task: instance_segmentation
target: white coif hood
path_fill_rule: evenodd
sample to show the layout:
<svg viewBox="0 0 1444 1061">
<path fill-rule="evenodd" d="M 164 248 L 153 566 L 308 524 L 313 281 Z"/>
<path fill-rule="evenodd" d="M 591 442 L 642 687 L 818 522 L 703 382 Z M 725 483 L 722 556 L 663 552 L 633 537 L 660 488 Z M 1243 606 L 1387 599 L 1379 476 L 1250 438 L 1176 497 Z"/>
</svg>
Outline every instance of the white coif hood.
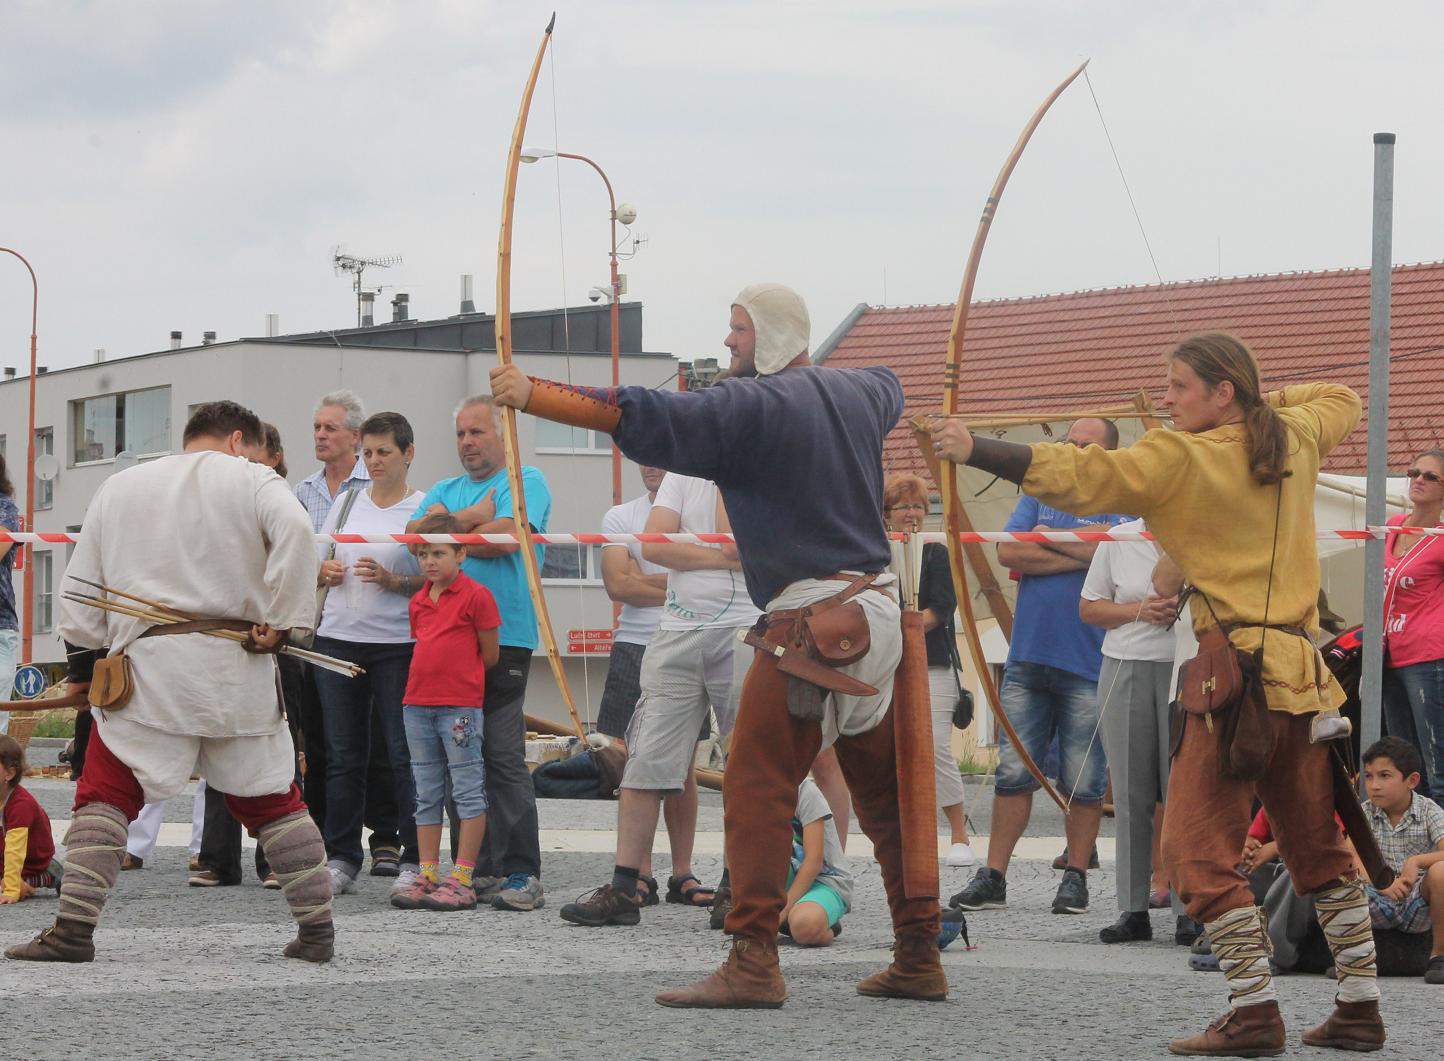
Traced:
<svg viewBox="0 0 1444 1061">
<path fill-rule="evenodd" d="M 776 283 L 759 283 L 743 288 L 732 304 L 746 310 L 751 318 L 756 335 L 755 366 L 758 375 L 768 375 L 780 371 L 808 349 L 810 344 L 810 320 L 804 300 L 790 288 Z"/>
</svg>

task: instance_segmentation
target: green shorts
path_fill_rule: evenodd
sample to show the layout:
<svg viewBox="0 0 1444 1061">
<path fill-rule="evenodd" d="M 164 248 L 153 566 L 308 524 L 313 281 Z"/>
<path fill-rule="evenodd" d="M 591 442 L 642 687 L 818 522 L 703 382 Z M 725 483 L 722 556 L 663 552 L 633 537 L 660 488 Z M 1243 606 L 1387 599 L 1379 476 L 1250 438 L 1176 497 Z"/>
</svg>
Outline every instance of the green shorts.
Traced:
<svg viewBox="0 0 1444 1061">
<path fill-rule="evenodd" d="M 837 891 L 819 882 L 814 883 L 795 904 L 812 903 L 821 906 L 827 916 L 829 927 L 835 927 L 847 912 L 846 904 Z"/>
</svg>

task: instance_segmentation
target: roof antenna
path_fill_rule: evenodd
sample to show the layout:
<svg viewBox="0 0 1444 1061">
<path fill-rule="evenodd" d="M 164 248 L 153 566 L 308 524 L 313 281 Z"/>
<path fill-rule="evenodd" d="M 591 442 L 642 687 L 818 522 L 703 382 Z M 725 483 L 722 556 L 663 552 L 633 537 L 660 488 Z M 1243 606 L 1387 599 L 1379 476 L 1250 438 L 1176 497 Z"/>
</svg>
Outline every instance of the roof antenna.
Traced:
<svg viewBox="0 0 1444 1061">
<path fill-rule="evenodd" d="M 343 245 L 337 245 L 333 250 L 333 267 L 336 275 L 346 272 L 353 275 L 353 287 L 357 297 L 357 327 L 361 327 L 363 318 L 362 305 L 362 277 L 365 270 L 370 267 L 389 267 L 403 263 L 399 256 L 368 257 L 345 254 Z"/>
</svg>

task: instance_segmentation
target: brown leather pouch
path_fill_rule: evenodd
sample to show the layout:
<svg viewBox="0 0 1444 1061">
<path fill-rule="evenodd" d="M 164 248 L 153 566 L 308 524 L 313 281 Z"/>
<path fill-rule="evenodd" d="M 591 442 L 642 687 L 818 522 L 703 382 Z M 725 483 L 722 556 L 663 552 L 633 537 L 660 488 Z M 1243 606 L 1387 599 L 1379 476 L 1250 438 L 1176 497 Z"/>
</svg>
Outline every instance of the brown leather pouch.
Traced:
<svg viewBox="0 0 1444 1061">
<path fill-rule="evenodd" d="M 800 623 L 804 649 L 810 657 L 827 666 L 836 668 L 852 664 L 863 658 L 870 649 L 870 628 L 861 604 L 849 602 L 819 613 L 802 615 Z"/>
<path fill-rule="evenodd" d="M 134 685 L 130 661 L 124 652 L 114 656 L 104 657 L 96 661 L 88 692 L 88 700 L 92 707 L 110 711 L 120 710 L 127 704 L 134 692 Z"/>
<path fill-rule="evenodd" d="M 1212 717 L 1234 706 L 1242 694 L 1244 679 L 1239 650 L 1232 643 L 1223 628 L 1216 626 L 1200 635 L 1198 653 L 1183 664 L 1179 673 L 1178 700 L 1183 709 L 1191 714 L 1204 716 L 1209 729 L 1213 728 Z"/>
</svg>

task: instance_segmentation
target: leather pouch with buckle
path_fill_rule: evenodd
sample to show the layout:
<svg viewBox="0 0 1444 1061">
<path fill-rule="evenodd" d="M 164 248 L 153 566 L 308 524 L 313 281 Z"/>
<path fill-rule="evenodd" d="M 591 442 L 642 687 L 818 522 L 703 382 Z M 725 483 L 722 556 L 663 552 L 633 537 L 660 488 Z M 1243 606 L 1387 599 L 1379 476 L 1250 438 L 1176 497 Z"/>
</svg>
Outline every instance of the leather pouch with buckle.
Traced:
<svg viewBox="0 0 1444 1061">
<path fill-rule="evenodd" d="M 1225 776 L 1240 780 L 1259 780 L 1273 754 L 1274 740 L 1262 678 L 1262 662 L 1259 654 L 1245 652 L 1232 644 L 1224 627 L 1216 626 L 1199 635 L 1199 653 L 1183 665 L 1179 672 L 1177 701 L 1182 712 L 1200 719 L 1210 733 L 1218 732 L 1220 770 Z M 1180 726 L 1173 749 L 1175 754 L 1183 733 Z"/>
</svg>

